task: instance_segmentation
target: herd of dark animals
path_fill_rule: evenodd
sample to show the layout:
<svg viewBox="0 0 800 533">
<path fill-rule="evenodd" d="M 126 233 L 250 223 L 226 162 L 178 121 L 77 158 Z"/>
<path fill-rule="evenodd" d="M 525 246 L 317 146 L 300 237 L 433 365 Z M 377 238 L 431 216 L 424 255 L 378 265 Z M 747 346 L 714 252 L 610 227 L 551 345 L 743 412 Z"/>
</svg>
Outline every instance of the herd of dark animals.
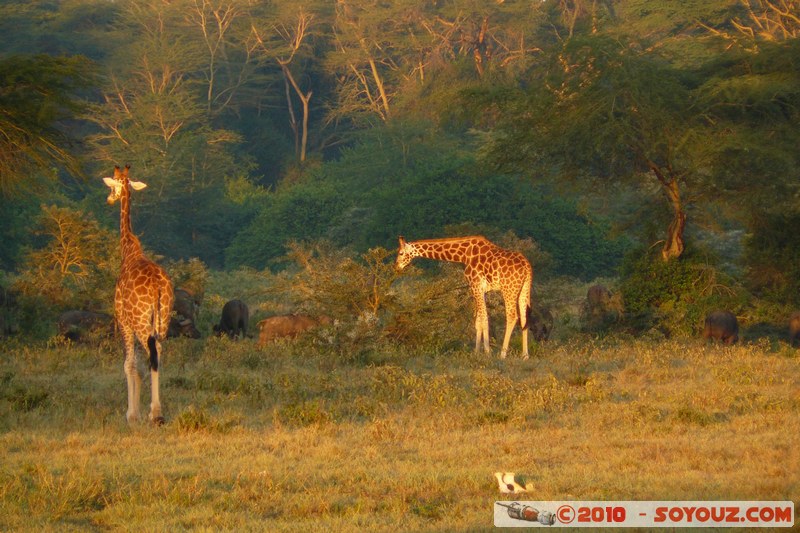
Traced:
<svg viewBox="0 0 800 533">
<path fill-rule="evenodd" d="M 70 310 L 62 313 L 57 320 L 58 335 L 73 342 L 83 342 L 114 335 L 114 318 L 110 314 L 84 310 Z M 332 320 L 326 316 L 313 317 L 300 314 L 272 316 L 258 322 L 258 345 L 264 345 L 278 338 L 292 338 L 318 326 L 330 324 Z M 196 325 L 200 302 L 192 293 L 184 289 L 175 289 L 175 299 L 168 333 L 168 337 L 185 337 L 197 339 L 202 336 Z M 598 320 L 617 320 L 621 314 L 612 292 L 602 285 L 594 285 L 588 289 L 582 310 L 582 320 L 591 323 Z M 219 322 L 213 326 L 213 334 L 234 339 L 248 337 L 247 329 L 250 317 L 248 306 L 240 299 L 229 300 L 223 307 Z M 706 340 L 729 345 L 739 342 L 739 325 L 736 316 L 729 311 L 719 310 L 707 314 L 701 336 Z M 554 318 L 549 308 L 535 306 L 529 310 L 528 319 L 529 331 L 536 341 L 548 340 L 553 330 Z M 18 333 L 7 318 L 15 304 L 13 292 L 0 288 L 0 336 Z M 788 341 L 792 346 L 800 347 L 800 310 L 790 316 L 788 323 Z"/>
<path fill-rule="evenodd" d="M 98 312 L 79 310 L 64 311 L 58 318 L 57 325 L 58 334 L 68 340 L 75 342 L 85 341 L 93 338 L 113 336 L 114 330 L 114 317 L 108 314 Z M 176 289 L 172 316 L 170 321 L 167 338 L 185 337 L 199 340 L 202 336 L 196 325 L 199 308 L 199 304 L 192 294 L 184 289 Z M 249 310 L 246 304 L 239 299 L 228 301 L 223 307 L 219 324 L 213 325 L 213 333 L 218 336 L 227 336 L 232 339 L 247 337 L 247 328 L 249 320 Z"/>
<path fill-rule="evenodd" d="M 85 342 L 113 336 L 115 328 L 114 318 L 106 313 L 78 310 L 70 310 L 61 314 L 57 321 L 58 335 L 73 342 Z M 293 338 L 314 327 L 332 323 L 328 316 L 314 317 L 292 314 L 272 316 L 259 322 L 259 346 L 283 338 Z M 194 295 L 185 289 L 176 289 L 173 310 L 168 331 L 168 338 L 184 337 L 198 339 L 202 336 L 196 325 L 197 318 L 200 304 Z M 231 339 L 240 339 L 250 337 L 247 331 L 250 318 L 248 306 L 240 299 L 229 300 L 223 307 L 219 323 L 213 326 L 213 333 L 217 336 L 226 336 Z"/>
<path fill-rule="evenodd" d="M 114 329 L 113 317 L 105 313 L 82 310 L 69 310 L 60 315 L 57 322 L 58 334 L 68 340 L 76 342 L 93 338 L 113 335 Z M 305 315 L 279 315 L 262 320 L 259 324 L 259 345 L 264 344 L 278 338 L 294 337 L 316 326 L 330 324 L 330 317 L 312 317 Z M 180 288 L 175 290 L 175 299 L 168 337 L 186 337 L 196 339 L 202 337 L 196 323 L 200 302 L 188 291 Z M 223 307 L 219 323 L 213 326 L 213 333 L 219 336 L 225 335 L 232 339 L 246 337 L 249 320 L 249 309 L 243 301 L 237 299 L 227 302 Z M 735 344 L 739 339 L 739 325 L 736 317 L 732 312 L 719 310 L 707 315 L 702 333 L 703 339 L 719 342 L 726 345 Z M 582 313 L 584 320 L 592 321 L 598 316 L 618 316 L 614 306 L 612 292 L 601 285 L 594 285 L 588 289 Z M 529 310 L 528 321 L 530 332 L 537 341 L 547 340 L 551 334 L 554 320 L 551 311 L 544 307 L 534 307 Z M 795 311 L 788 321 L 789 343 L 800 348 L 800 311 Z M 5 311 L 14 305 L 13 293 L 0 288 L 0 305 Z M 7 323 L 5 313 L 0 313 L 0 334 L 9 334 L 17 332 Z"/>
</svg>

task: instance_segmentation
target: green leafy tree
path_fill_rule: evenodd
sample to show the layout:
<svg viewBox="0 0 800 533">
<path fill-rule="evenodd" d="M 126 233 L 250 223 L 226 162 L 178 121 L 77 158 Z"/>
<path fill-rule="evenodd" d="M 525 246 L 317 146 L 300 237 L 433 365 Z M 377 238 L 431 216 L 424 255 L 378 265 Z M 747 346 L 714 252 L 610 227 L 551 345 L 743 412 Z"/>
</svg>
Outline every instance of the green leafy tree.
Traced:
<svg viewBox="0 0 800 533">
<path fill-rule="evenodd" d="M 41 298 L 46 305 L 58 309 L 72 308 L 108 311 L 113 299 L 114 284 L 119 266 L 118 238 L 114 233 L 102 227 L 88 214 L 79 210 L 51 205 L 42 207 L 36 232 L 44 241 L 42 245 L 27 252 L 22 264 L 21 273 L 14 286 L 28 299 Z"/>
<path fill-rule="evenodd" d="M 720 61 L 714 65 L 713 74 L 702 87 L 702 95 L 716 124 L 728 133 L 720 144 L 715 175 L 719 195 L 728 200 L 734 215 L 745 223 L 749 231 L 745 243 L 744 261 L 750 286 L 760 296 L 780 305 L 800 305 L 800 278 L 796 259 L 798 247 L 796 225 L 800 217 L 800 133 L 797 127 L 800 115 L 800 20 L 797 16 L 799 2 L 788 0 L 742 0 L 740 13 L 725 23 L 705 28 L 720 40 Z"/>
<path fill-rule="evenodd" d="M 194 77 L 208 69 L 196 43 L 187 42 L 176 28 L 180 28 L 185 14 L 175 5 L 151 2 L 130 4 L 126 7 L 127 25 L 124 29 L 132 44 L 115 55 L 114 64 L 119 66 L 110 72 L 102 103 L 92 106 L 89 118 L 99 126 L 99 132 L 89 139 L 97 158 L 107 169 L 122 162 L 130 163 L 135 176 L 149 185 L 148 194 L 139 195 L 133 215 L 136 220 L 135 226 L 146 242 L 150 235 L 157 236 L 162 244 L 159 248 L 177 257 L 199 256 L 212 264 L 219 264 L 221 251 L 230 237 L 223 229 L 230 218 L 218 212 L 229 207 L 225 202 L 225 179 L 249 168 L 248 160 L 237 161 L 233 148 L 240 140 L 240 136 L 232 131 L 213 127 L 208 114 L 209 101 L 200 96 Z"/>
<path fill-rule="evenodd" d="M 277 5 L 274 10 L 252 21 L 251 38 L 257 51 L 266 61 L 279 67 L 283 84 L 288 122 L 292 133 L 296 161 L 302 164 L 306 161 L 309 144 L 309 136 L 312 125 L 312 113 L 322 115 L 323 106 L 312 106 L 312 98 L 315 93 L 326 93 L 321 85 L 327 77 L 317 56 L 326 48 L 326 42 L 329 38 L 330 8 L 321 2 L 308 1 L 299 6 L 292 4 Z"/>
<path fill-rule="evenodd" d="M 52 179 L 57 176 L 57 169 L 62 168 L 75 175 L 81 174 L 78 158 L 71 145 L 74 141 L 70 135 L 67 122 L 76 118 L 83 106 L 79 94 L 92 80 L 92 70 L 90 64 L 82 57 L 52 57 L 45 55 L 29 56 L 11 56 L 0 58 L 0 194 L 8 196 L 32 190 L 42 185 L 35 177 L 40 176 Z"/>
<path fill-rule="evenodd" d="M 100 62 L 116 44 L 113 39 L 113 23 L 119 11 L 119 3 L 102 0 L 65 0 L 55 2 L 51 0 L 8 0 L 0 3 L 0 43 L 3 54 L 16 55 L 44 54 L 55 57 L 66 56 L 84 56 Z"/>
<path fill-rule="evenodd" d="M 207 115 L 212 118 L 235 108 L 239 103 L 239 94 L 255 74 L 259 63 L 255 44 L 251 38 L 251 25 L 253 3 L 247 0 L 184 0 L 176 3 L 172 8 L 184 14 L 184 18 L 178 27 L 178 34 L 183 28 L 189 38 L 187 44 L 192 44 L 197 56 L 200 75 L 199 85 L 203 87 L 203 100 Z"/>
<path fill-rule="evenodd" d="M 489 150 L 490 160 L 500 167 L 526 173 L 549 175 L 597 184 L 604 182 L 625 180 L 647 186 L 652 183 L 660 191 L 673 216 L 662 245 L 662 259 L 667 260 L 679 257 L 683 253 L 687 206 L 696 201 L 705 169 L 711 157 L 707 143 L 710 133 L 693 92 L 697 83 L 692 76 L 671 66 L 668 61 L 636 42 L 622 42 L 602 36 L 570 39 L 561 52 L 554 56 L 548 69 L 532 80 L 530 89 L 505 97 L 500 106 L 502 115 Z"/>
<path fill-rule="evenodd" d="M 361 253 L 377 245 L 392 249 L 396 247 L 398 234 L 414 239 L 442 235 L 447 227 L 466 223 L 491 230 L 499 236 L 511 229 L 521 237 L 533 237 L 554 259 L 554 270 L 564 274 L 590 276 L 613 269 L 620 259 L 623 243 L 607 241 L 605 228 L 597 221 L 591 223 L 577 212 L 573 203 L 552 197 L 529 182 L 494 174 L 489 176 L 478 171 L 474 156 L 458 146 L 458 140 L 421 126 L 393 121 L 389 126 L 375 129 L 352 148 L 345 150 L 341 158 L 322 165 L 296 183 L 287 184 L 264 198 L 261 209 L 250 225 L 240 232 L 226 252 L 228 266 L 248 265 L 258 268 L 276 265 L 275 260 L 282 256 L 287 242 L 325 238 L 340 246 L 349 246 Z"/>
</svg>

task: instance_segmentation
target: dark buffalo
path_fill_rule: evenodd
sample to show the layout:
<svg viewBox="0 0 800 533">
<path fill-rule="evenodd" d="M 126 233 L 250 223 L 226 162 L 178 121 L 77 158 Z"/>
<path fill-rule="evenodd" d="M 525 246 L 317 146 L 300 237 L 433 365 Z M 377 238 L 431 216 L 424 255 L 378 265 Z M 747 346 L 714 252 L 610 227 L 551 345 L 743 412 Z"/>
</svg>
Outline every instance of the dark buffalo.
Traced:
<svg viewBox="0 0 800 533">
<path fill-rule="evenodd" d="M 59 334 L 65 338 L 74 342 L 86 342 L 112 336 L 114 329 L 114 321 L 111 315 L 104 313 L 80 310 L 70 310 L 64 312 L 58 317 L 57 324 Z"/>
<path fill-rule="evenodd" d="M 612 293 L 609 289 L 602 285 L 592 285 L 587 291 L 587 304 L 590 309 L 604 309 L 609 308 L 612 296 Z"/>
<path fill-rule="evenodd" d="M 728 311 L 715 311 L 706 316 L 703 334 L 703 338 L 707 340 L 711 339 L 722 342 L 723 344 L 730 345 L 737 342 L 739 338 L 738 334 L 739 330 L 738 322 L 735 315 Z"/>
<path fill-rule="evenodd" d="M 196 320 L 199 307 L 199 303 L 190 291 L 178 288 L 174 292 L 174 300 L 173 307 L 174 315 L 170 320 L 167 336 L 169 338 L 184 336 L 195 339 L 202 337 L 199 331 L 196 327 Z"/>
<path fill-rule="evenodd" d="M 554 321 L 552 313 L 548 308 L 540 307 L 533 307 L 529 309 L 528 318 L 528 328 L 531 334 L 536 341 L 541 341 L 549 339 L 551 333 L 553 328 Z"/>
<path fill-rule="evenodd" d="M 179 319 L 176 317 L 171 317 L 168 328 L 167 338 L 186 337 L 194 339 L 198 339 L 202 336 L 200 332 L 196 327 L 194 322 L 188 319 Z"/>
<path fill-rule="evenodd" d="M 791 316 L 789 322 L 789 332 L 790 342 L 792 345 L 797 347 L 800 346 L 800 311 L 795 311 Z"/>
<path fill-rule="evenodd" d="M 240 300 L 235 299 L 226 303 L 223 308 L 220 323 L 214 326 L 214 332 L 218 335 L 226 334 L 231 338 L 238 336 L 244 337 L 246 336 L 249 319 L 249 310 L 247 305 Z"/>
<path fill-rule="evenodd" d="M 173 309 L 179 316 L 196 322 L 200 304 L 196 297 L 189 291 L 185 289 L 179 288 L 174 291 L 174 298 Z"/>
<path fill-rule="evenodd" d="M 330 317 L 324 316 L 318 317 L 313 317 L 306 315 L 292 315 L 281 315 L 270 317 L 259 322 L 259 346 L 263 346 L 270 342 L 280 338 L 291 338 L 296 337 L 302 333 L 318 326 L 331 323 Z"/>
<path fill-rule="evenodd" d="M 582 307 L 581 314 L 582 321 L 586 329 L 595 330 L 605 329 L 613 323 L 621 318 L 623 311 L 623 307 L 621 297 L 612 293 L 609 289 L 600 284 L 588 287 L 586 299 Z"/>
</svg>

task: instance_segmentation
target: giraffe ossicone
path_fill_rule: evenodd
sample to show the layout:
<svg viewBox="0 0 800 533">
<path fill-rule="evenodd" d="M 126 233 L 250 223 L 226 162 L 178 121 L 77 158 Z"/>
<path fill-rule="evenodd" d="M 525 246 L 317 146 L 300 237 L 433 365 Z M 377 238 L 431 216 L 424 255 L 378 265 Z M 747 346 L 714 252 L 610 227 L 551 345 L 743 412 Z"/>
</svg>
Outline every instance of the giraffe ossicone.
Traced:
<svg viewBox="0 0 800 533">
<path fill-rule="evenodd" d="M 533 271 L 529 261 L 519 252 L 503 249 L 482 236 L 477 236 L 422 240 L 407 242 L 403 237 L 399 237 L 399 248 L 395 265 L 398 270 L 404 269 L 414 258 L 419 257 L 465 264 L 465 276 L 469 284 L 475 305 L 476 352 L 480 351 L 481 343 L 486 353 L 490 353 L 488 315 L 485 297 L 486 292 L 497 290 L 501 292 L 504 300 L 506 319 L 506 328 L 500 357 L 505 358 L 514 327 L 519 322 L 522 332 L 522 352 L 524 360 L 528 358 L 528 316 L 531 304 L 531 291 Z"/>
<path fill-rule="evenodd" d="M 115 289 L 115 317 L 122 335 L 125 358 L 124 367 L 127 381 L 128 405 L 126 417 L 130 424 L 140 419 L 140 394 L 141 380 L 136 363 L 135 340 L 139 342 L 149 354 L 151 389 L 150 420 L 158 425 L 164 423 L 159 394 L 159 376 L 161 353 L 160 341 L 166 337 L 173 304 L 173 287 L 166 271 L 144 255 L 139 240 L 132 232 L 130 220 L 130 190 L 141 190 L 147 187 L 145 183 L 130 180 L 128 175 L 129 165 L 122 170 L 115 165 L 114 176 L 103 178 L 104 182 L 111 190 L 107 200 L 110 205 L 120 200 L 120 241 L 122 261 Z"/>
</svg>

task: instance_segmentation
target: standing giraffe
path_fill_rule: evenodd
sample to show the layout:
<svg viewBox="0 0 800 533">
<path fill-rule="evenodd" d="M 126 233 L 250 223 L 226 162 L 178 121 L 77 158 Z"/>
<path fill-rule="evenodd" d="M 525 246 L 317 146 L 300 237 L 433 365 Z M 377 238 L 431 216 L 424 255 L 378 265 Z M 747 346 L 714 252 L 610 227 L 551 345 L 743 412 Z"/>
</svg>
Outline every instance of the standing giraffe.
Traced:
<svg viewBox="0 0 800 533">
<path fill-rule="evenodd" d="M 532 268 L 528 260 L 521 253 L 500 248 L 482 236 L 471 236 L 455 238 L 422 240 L 407 242 L 400 236 L 396 268 L 401 271 L 416 257 L 421 257 L 445 261 L 464 263 L 466 267 L 464 272 L 475 302 L 475 318 L 476 338 L 475 351 L 479 352 L 482 340 L 486 352 L 490 353 L 488 316 L 485 297 L 486 292 L 497 290 L 501 291 L 504 301 L 506 314 L 506 327 L 503 345 L 500 357 L 505 359 L 511 334 L 518 319 L 522 330 L 522 345 L 523 359 L 528 359 L 528 346 L 527 339 L 528 325 L 527 320 L 531 302 Z"/>
<path fill-rule="evenodd" d="M 130 215 L 130 199 L 131 189 L 138 191 L 147 187 L 145 183 L 130 180 L 128 175 L 129 165 L 123 171 L 115 165 L 114 178 L 104 177 L 104 182 L 111 190 L 107 200 L 110 205 L 120 199 L 120 238 L 122 263 L 115 290 L 115 315 L 123 338 L 125 359 L 124 368 L 127 380 L 128 400 L 126 419 L 130 423 L 140 420 L 140 392 L 141 378 L 137 369 L 135 347 L 135 338 L 148 350 L 151 376 L 151 391 L 150 420 L 157 425 L 163 424 L 159 393 L 159 367 L 161 348 L 160 340 L 166 338 L 173 304 L 173 286 L 168 276 L 162 268 L 145 257 L 138 239 L 131 230 Z"/>
</svg>

